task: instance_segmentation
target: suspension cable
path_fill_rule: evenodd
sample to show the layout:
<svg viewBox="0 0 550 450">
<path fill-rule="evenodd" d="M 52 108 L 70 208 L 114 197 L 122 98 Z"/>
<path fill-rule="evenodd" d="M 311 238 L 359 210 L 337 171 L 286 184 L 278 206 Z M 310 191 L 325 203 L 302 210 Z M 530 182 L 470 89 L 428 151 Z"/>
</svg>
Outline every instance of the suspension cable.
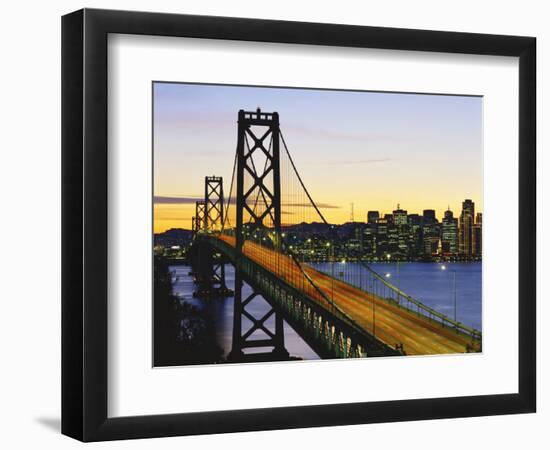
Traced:
<svg viewBox="0 0 550 450">
<path fill-rule="evenodd" d="M 325 225 L 330 226 L 330 225 L 315 203 L 298 172 L 293 160 L 288 149 L 288 147 L 281 131 L 280 132 L 281 139 L 285 148 L 286 153 L 289 159 L 293 169 L 303 189 L 306 194 L 312 205 L 323 221 Z"/>
<path fill-rule="evenodd" d="M 231 182 L 228 201 L 227 200 L 227 205 L 225 210 L 224 219 L 222 223 L 222 232 L 223 230 L 224 232 L 226 220 L 230 226 L 229 217 L 229 209 L 231 201 L 233 188 L 234 179 L 236 170 L 238 155 L 238 151 L 236 148 L 233 168 Z"/>
<path fill-rule="evenodd" d="M 482 334 L 477 330 L 455 321 L 433 309 L 427 306 L 421 302 L 411 297 L 399 289 L 388 282 L 363 261 L 359 260 L 360 265 L 364 267 L 378 279 L 382 282 L 384 286 L 396 292 L 421 309 L 438 318 L 444 322 L 450 323 L 459 329 L 477 338 Z M 288 148 L 282 132 L 280 132 L 281 139 L 285 148 L 286 153 L 297 177 L 306 195 L 324 223 L 328 226 L 330 225 L 325 218 L 315 203 L 298 172 Z M 316 287 L 312 280 L 311 279 L 312 284 Z"/>
</svg>

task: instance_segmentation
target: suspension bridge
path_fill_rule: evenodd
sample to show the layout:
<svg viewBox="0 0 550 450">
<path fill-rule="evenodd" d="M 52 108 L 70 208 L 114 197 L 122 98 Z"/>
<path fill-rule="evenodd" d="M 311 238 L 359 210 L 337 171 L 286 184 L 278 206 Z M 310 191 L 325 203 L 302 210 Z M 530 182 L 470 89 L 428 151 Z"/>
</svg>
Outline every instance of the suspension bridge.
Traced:
<svg viewBox="0 0 550 450">
<path fill-rule="evenodd" d="M 278 112 L 268 113 L 258 109 L 254 111 L 238 111 L 237 143 L 229 192 L 225 197 L 222 176 L 205 176 L 204 199 L 197 202 L 193 222 L 194 239 L 190 250 L 192 271 L 197 283 L 196 296 L 210 298 L 234 295 L 234 313 L 232 348 L 227 360 L 235 362 L 287 360 L 291 357 L 285 347 L 283 321 L 288 323 L 321 358 L 344 358 L 481 352 L 481 333 L 431 308 L 404 292 L 370 267 L 354 250 L 342 245 L 332 226 L 322 214 L 323 205 L 315 202 L 299 174 L 281 130 Z M 334 262 L 337 257 L 339 261 L 352 261 L 343 273 L 330 273 L 315 266 L 314 261 Z M 256 317 L 251 303 L 262 297 L 269 305 L 268 311 Z M 232 264 L 235 268 L 235 282 L 232 289 L 225 284 L 225 264 Z M 314 224 L 314 232 L 303 233 L 297 224 Z M 242 290 L 245 282 L 251 289 Z"/>
</svg>

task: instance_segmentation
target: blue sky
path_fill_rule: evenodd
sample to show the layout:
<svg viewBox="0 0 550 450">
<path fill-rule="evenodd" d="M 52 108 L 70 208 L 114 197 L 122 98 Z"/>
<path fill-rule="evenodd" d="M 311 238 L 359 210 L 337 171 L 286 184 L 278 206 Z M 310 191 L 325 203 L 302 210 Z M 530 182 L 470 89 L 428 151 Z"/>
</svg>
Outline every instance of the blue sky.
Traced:
<svg viewBox="0 0 550 450">
<path fill-rule="evenodd" d="M 237 113 L 239 109 L 254 110 L 259 107 L 268 112 L 277 111 L 280 116 L 281 129 L 300 173 L 316 201 L 337 206 L 326 211 L 329 220 L 340 223 L 350 217 L 350 203 L 354 202 L 355 220 L 364 220 L 368 209 L 390 212 L 398 203 L 410 212 L 420 212 L 427 208 L 436 209 L 439 218 L 448 205 L 458 216 L 463 199 L 472 198 L 476 203 L 476 210 L 482 211 L 482 97 L 473 97 L 415 94 L 204 85 L 173 83 L 154 83 L 154 190 L 156 196 L 191 198 L 202 195 L 204 175 L 220 175 L 230 181 L 237 136 Z M 192 214 L 192 205 L 182 202 L 169 205 L 157 205 L 155 216 L 157 230 L 174 226 L 189 227 L 188 222 Z"/>
</svg>

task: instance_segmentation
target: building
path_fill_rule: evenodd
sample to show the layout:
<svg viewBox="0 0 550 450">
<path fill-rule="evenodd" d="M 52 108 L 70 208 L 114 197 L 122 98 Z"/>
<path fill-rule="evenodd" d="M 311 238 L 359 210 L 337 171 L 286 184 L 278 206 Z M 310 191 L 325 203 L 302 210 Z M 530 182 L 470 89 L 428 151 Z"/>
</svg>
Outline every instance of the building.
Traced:
<svg viewBox="0 0 550 450">
<path fill-rule="evenodd" d="M 409 214 L 407 218 L 407 222 L 410 228 L 420 228 L 422 223 L 422 219 L 420 215 L 418 214 Z"/>
<path fill-rule="evenodd" d="M 462 210 L 459 221 L 459 254 L 466 257 L 471 257 L 473 254 L 473 232 L 475 212 L 475 205 L 473 201 L 467 198 L 462 204 Z"/>
<path fill-rule="evenodd" d="M 368 211 L 367 216 L 367 220 L 368 224 L 376 224 L 380 216 L 379 213 L 379 211 Z"/>
<path fill-rule="evenodd" d="M 444 214 L 441 225 L 441 251 L 444 256 L 455 256 L 458 252 L 458 221 L 453 215 L 453 213 L 449 208 Z"/>
<path fill-rule="evenodd" d="M 377 241 L 377 228 L 376 224 L 370 224 L 370 223 L 365 226 L 363 233 L 363 248 L 364 254 L 370 257 L 376 255 Z"/>
<path fill-rule="evenodd" d="M 475 219 L 475 224 L 473 225 L 472 246 L 472 255 L 476 257 L 481 258 L 482 254 L 482 213 L 478 212 Z"/>
<path fill-rule="evenodd" d="M 353 237 L 350 239 L 348 239 L 348 249 L 352 250 L 354 257 L 359 258 L 363 254 L 364 248 L 364 229 L 366 225 L 362 223 L 354 223 L 355 226 L 351 235 Z"/>
<path fill-rule="evenodd" d="M 377 222 L 376 248 L 376 253 L 379 258 L 388 252 L 388 222 L 386 218 L 379 218 Z"/>
<path fill-rule="evenodd" d="M 448 206 L 440 222 L 434 209 L 424 209 L 421 214 L 409 213 L 398 205 L 390 214 L 372 210 L 367 212 L 367 222 L 349 222 L 336 226 L 337 243 L 333 251 L 336 258 L 344 257 L 354 261 L 363 258 L 372 261 L 386 261 L 390 254 L 391 260 L 436 261 L 461 259 L 470 260 L 480 260 L 482 256 L 482 213 L 475 213 L 475 203 L 468 198 L 463 202 L 461 215 L 457 218 Z M 312 234 L 311 239 L 321 239 L 317 247 L 317 241 L 312 248 L 305 246 L 307 257 L 323 260 L 323 253 L 326 249 L 327 236 L 321 224 L 307 224 L 308 232 L 304 239 Z"/>
<path fill-rule="evenodd" d="M 423 236 L 423 252 L 425 257 L 437 256 L 440 246 L 440 239 L 439 235 L 434 233 L 432 235 L 431 233 Z"/>
<path fill-rule="evenodd" d="M 421 256 L 423 252 L 422 247 L 422 217 L 418 214 L 409 214 L 407 219 L 408 227 L 408 249 L 409 255 L 414 257 Z"/>
<path fill-rule="evenodd" d="M 431 209 L 423 210 L 421 244 L 420 242 L 421 251 L 425 258 L 430 258 L 438 254 L 438 250 L 440 246 L 440 227 L 435 214 L 435 210 Z"/>
<path fill-rule="evenodd" d="M 396 211 L 394 209 L 392 216 L 393 220 L 393 224 L 397 227 L 401 227 L 402 226 L 407 225 L 407 211 L 405 210 L 400 209 L 400 205 L 398 203 Z"/>
<path fill-rule="evenodd" d="M 398 227 L 393 224 L 389 224 L 387 233 L 388 247 L 387 251 L 392 255 L 399 252 L 399 231 Z"/>
<path fill-rule="evenodd" d="M 425 209 L 427 210 L 423 210 L 423 223 L 424 225 L 428 225 L 435 224 L 437 221 L 435 213 L 435 210 L 431 209 Z"/>
<path fill-rule="evenodd" d="M 392 253 L 396 253 L 403 257 L 407 257 L 409 253 L 409 248 L 408 244 L 409 236 L 408 218 L 406 210 L 401 209 L 398 203 L 397 209 L 392 212 L 393 227 L 390 227 L 388 234 L 389 251 Z"/>
</svg>

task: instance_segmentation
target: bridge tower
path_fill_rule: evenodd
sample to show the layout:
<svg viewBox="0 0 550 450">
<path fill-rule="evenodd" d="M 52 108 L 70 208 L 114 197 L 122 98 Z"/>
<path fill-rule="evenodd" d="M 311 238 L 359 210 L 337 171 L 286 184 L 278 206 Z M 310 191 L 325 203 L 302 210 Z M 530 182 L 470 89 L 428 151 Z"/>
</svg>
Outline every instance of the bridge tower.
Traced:
<svg viewBox="0 0 550 450">
<path fill-rule="evenodd" d="M 195 201 L 195 214 L 192 218 L 192 233 L 194 239 L 197 235 L 203 228 L 204 217 L 205 209 L 205 203 L 202 201 Z M 189 257 L 191 264 L 191 270 L 188 274 L 195 277 L 195 280 L 198 284 L 200 276 L 198 275 L 199 255 L 197 249 L 197 245 L 192 245 Z"/>
<path fill-rule="evenodd" d="M 205 176 L 205 203 L 204 226 L 206 230 L 221 231 L 224 221 L 224 206 L 223 183 L 223 178 L 215 176 Z"/>
<path fill-rule="evenodd" d="M 278 248 L 281 229 L 280 143 L 279 117 L 277 112 L 270 113 L 262 112 L 259 107 L 255 112 L 239 111 L 238 118 L 237 157 L 236 178 L 237 182 L 236 199 L 236 261 L 233 334 L 232 349 L 228 357 L 231 361 L 242 361 L 247 359 L 247 355 L 242 351 L 247 348 L 272 348 L 263 353 L 254 353 L 252 357 L 255 361 L 262 360 L 284 360 L 290 358 L 285 346 L 282 314 L 271 305 L 271 310 L 258 319 L 245 307 L 259 294 L 252 287 L 252 293 L 243 298 L 243 274 L 240 268 L 241 262 L 239 257 L 242 253 L 245 238 L 244 213 L 249 215 L 246 232 L 251 233 L 256 230 L 270 228 L 274 231 L 274 247 Z M 261 194 L 264 205 L 263 211 L 257 211 L 253 204 Z M 251 177 L 251 185 L 244 186 L 246 173 Z M 247 330 L 243 330 L 243 318 L 251 325 Z M 268 322 L 274 316 L 274 329 L 268 326 Z M 263 160 L 262 164 L 254 164 L 258 156 Z M 270 226 L 266 227 L 268 220 Z"/>
<path fill-rule="evenodd" d="M 211 246 L 206 244 L 199 239 L 195 241 L 194 249 L 194 256 L 195 268 L 193 271 L 195 279 L 199 286 L 193 295 L 200 298 L 212 298 L 225 297 L 233 295 L 233 291 L 227 288 L 225 278 L 225 258 Z M 209 232 L 221 230 L 223 223 L 223 177 L 205 177 L 205 201 L 196 201 L 196 212 L 194 228 L 195 234 L 199 231 Z"/>
<path fill-rule="evenodd" d="M 206 206 L 204 201 L 196 201 L 195 205 L 196 207 L 194 221 L 194 229 L 195 233 L 205 228 L 205 216 Z"/>
</svg>

